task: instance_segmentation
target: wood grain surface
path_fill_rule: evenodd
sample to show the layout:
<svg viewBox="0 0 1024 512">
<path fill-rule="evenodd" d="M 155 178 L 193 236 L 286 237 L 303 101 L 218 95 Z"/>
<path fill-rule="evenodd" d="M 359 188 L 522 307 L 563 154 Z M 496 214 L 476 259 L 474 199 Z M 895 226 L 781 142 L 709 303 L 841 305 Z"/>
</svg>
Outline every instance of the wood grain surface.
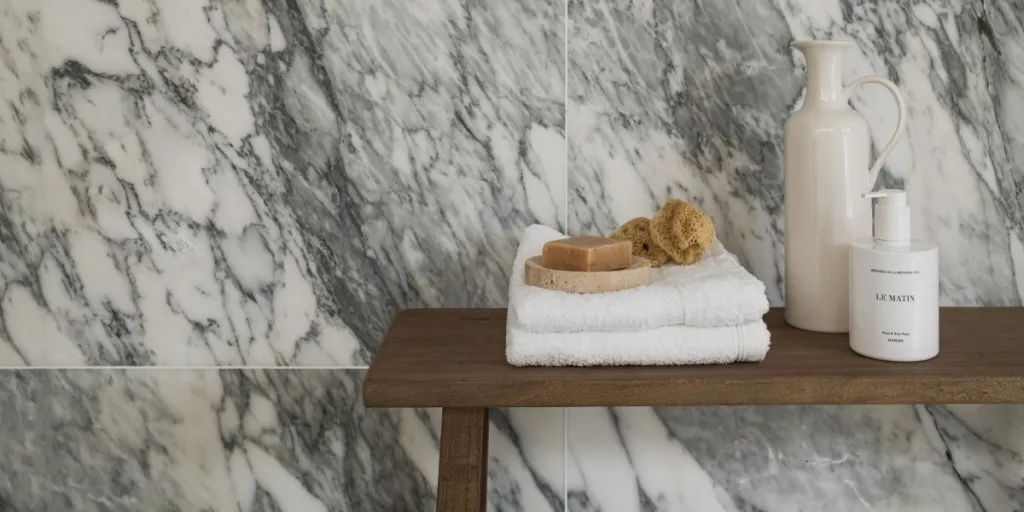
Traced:
<svg viewBox="0 0 1024 512">
<path fill-rule="evenodd" d="M 892 363 L 865 358 L 850 351 L 846 334 L 824 334 L 798 330 L 785 324 L 782 309 L 773 309 L 764 317 L 772 333 L 772 345 L 765 362 L 724 365 L 658 367 L 521 368 L 508 365 L 504 357 L 506 309 L 462 309 L 406 310 L 397 316 L 365 379 L 364 402 L 369 407 L 432 407 L 702 405 L 964 403 L 1024 403 L 1024 308 L 942 308 L 940 315 L 940 355 L 933 360 L 915 363 Z"/>
<path fill-rule="evenodd" d="M 487 408 L 444 408 L 442 414 L 442 426 L 439 467 L 437 505 L 437 512 L 485 512 L 486 506 L 488 455 L 488 436 L 489 428 Z"/>
</svg>

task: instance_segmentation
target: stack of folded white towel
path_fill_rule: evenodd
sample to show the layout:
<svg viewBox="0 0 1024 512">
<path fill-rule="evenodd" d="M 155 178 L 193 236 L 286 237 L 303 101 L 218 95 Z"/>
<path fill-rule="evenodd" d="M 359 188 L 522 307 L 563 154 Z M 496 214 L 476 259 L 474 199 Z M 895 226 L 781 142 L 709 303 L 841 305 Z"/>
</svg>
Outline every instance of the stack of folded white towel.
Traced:
<svg viewBox="0 0 1024 512">
<path fill-rule="evenodd" d="M 597 294 L 574 294 L 524 285 L 525 259 L 540 254 L 546 242 L 565 236 L 546 226 L 534 225 L 525 229 L 515 261 L 510 286 L 506 357 L 515 366 L 576 366 L 716 364 L 763 360 L 769 347 L 770 334 L 762 319 L 768 308 L 764 285 L 740 265 L 736 258 L 717 241 L 700 263 L 690 266 L 668 265 L 653 269 L 649 286 L 616 292 Z"/>
</svg>

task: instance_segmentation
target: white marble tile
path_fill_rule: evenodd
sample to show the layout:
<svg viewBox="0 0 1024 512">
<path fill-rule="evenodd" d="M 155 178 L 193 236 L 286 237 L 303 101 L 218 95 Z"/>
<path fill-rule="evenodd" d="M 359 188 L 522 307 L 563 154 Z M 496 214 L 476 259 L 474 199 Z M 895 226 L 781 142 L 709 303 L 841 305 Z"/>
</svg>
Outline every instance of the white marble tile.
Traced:
<svg viewBox="0 0 1024 512">
<path fill-rule="evenodd" d="M 489 473 L 488 510 L 502 512 L 539 511 L 563 512 L 565 500 L 565 410 L 560 408 L 510 408 L 490 410 L 491 428 L 489 435 Z"/>
<path fill-rule="evenodd" d="M 0 484 L 0 500 L 16 510 L 271 510 L 366 510 L 370 504 L 393 510 L 423 510 L 432 503 L 434 483 L 416 469 L 413 462 L 437 454 L 436 445 L 424 441 L 420 431 L 432 429 L 429 417 L 389 410 L 365 410 L 359 405 L 362 371 L 199 371 L 169 370 L 147 371 L 32 371 L 0 372 L 0 401 L 4 404 L 1 472 L 7 477 Z"/>
<path fill-rule="evenodd" d="M 801 99 L 804 63 L 787 47 L 791 40 L 805 38 L 850 39 L 858 46 L 848 56 L 843 72 L 848 81 L 865 74 L 885 74 L 899 83 L 906 97 L 909 115 L 907 134 L 886 164 L 880 181 L 885 185 L 907 187 L 913 207 L 916 234 L 939 244 L 943 303 L 967 305 L 1021 305 L 1023 264 L 1020 242 L 1024 227 L 1024 202 L 1020 192 L 1024 178 L 1024 130 L 1017 121 L 1024 113 L 1024 12 L 1011 1 L 981 2 L 929 1 L 920 2 L 828 0 L 824 1 L 678 2 L 667 0 L 569 1 L 567 137 L 570 163 L 569 231 L 607 233 L 633 216 L 650 215 L 667 198 L 691 199 L 711 215 L 724 242 L 767 285 L 770 301 L 781 305 L 783 280 L 781 142 L 782 124 Z M 869 121 L 876 150 L 887 142 L 895 125 L 895 104 L 884 88 L 866 87 L 856 93 L 851 104 Z"/>
<path fill-rule="evenodd" d="M 504 304 L 508 269 L 520 228 L 536 220 L 560 227 L 564 217 L 564 3 L 552 0 L 470 3 L 447 1 L 186 1 L 15 0 L 0 7 L 0 366 L 184 365 L 362 365 L 371 359 L 395 310 L 410 306 L 481 306 Z"/>
<path fill-rule="evenodd" d="M 567 139 L 570 163 L 568 227 L 571 232 L 607 232 L 634 216 L 649 215 L 668 197 L 693 200 L 713 217 L 720 237 L 767 286 L 771 302 L 782 305 L 781 142 L 782 125 L 803 94 L 803 64 L 788 45 L 791 40 L 809 38 L 851 39 L 857 43 L 843 70 L 846 78 L 883 73 L 901 84 L 909 109 L 907 137 L 898 146 L 881 174 L 882 185 L 907 187 L 914 207 L 916 233 L 940 245 L 942 302 L 963 305 L 1020 305 L 1022 296 L 1024 211 L 1021 193 L 1024 132 L 1016 119 L 1024 115 L 1024 12 L 1009 1 L 985 2 L 806 1 L 710 2 L 569 0 Z M 1024 506 L 1015 420 L 1021 407 L 952 406 L 878 407 L 591 409 L 569 411 L 568 502 L 570 510 L 788 510 L 1011 510 Z M 864 88 L 853 97 L 853 106 L 869 120 L 876 149 L 887 141 L 895 124 L 894 102 L 882 88 Z"/>
<path fill-rule="evenodd" d="M 364 510 L 411 511 L 434 510 L 440 430 L 440 410 L 404 409 L 366 409 L 361 406 L 362 370 L 152 370 L 0 371 L 0 453 L 0 510 L 136 511 L 141 510 L 273 511 Z M 559 409 L 494 410 L 490 438 L 490 509 L 497 511 L 561 511 L 564 498 L 564 412 Z"/>
<path fill-rule="evenodd" d="M 569 511 L 794 511 L 798 510 L 871 511 L 1010 511 L 1024 505 L 1019 429 L 1009 429 L 1024 408 L 1017 406 L 975 406 L 960 410 L 938 407 L 927 410 L 922 406 L 595 408 L 569 409 L 567 474 Z"/>
<path fill-rule="evenodd" d="M 949 405 L 920 408 L 922 416 L 926 422 L 930 414 L 934 428 L 934 433 L 945 446 L 945 455 L 973 495 L 976 509 L 988 511 L 1017 510 L 1024 506 L 1024 440 L 1021 427 L 1024 423 L 1024 406 L 1014 405 Z"/>
</svg>

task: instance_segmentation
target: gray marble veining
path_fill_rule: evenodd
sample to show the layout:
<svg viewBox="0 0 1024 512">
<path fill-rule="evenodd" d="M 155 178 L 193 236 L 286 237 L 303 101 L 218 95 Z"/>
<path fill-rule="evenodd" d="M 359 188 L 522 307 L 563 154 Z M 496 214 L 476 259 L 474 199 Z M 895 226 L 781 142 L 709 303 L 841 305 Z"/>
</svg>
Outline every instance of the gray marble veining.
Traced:
<svg viewBox="0 0 1024 512">
<path fill-rule="evenodd" d="M 187 366 L 254 365 L 341 366 L 367 364 L 396 308 L 412 306 L 483 306 L 504 304 L 508 271 L 519 230 L 535 220 L 557 226 L 564 216 L 563 3 L 551 0 L 519 0 L 499 3 L 378 1 L 104 1 L 45 2 L 18 0 L 0 5 L 0 355 L 0 365 L 164 365 Z"/>
<path fill-rule="evenodd" d="M 909 104 L 908 133 L 882 171 L 882 184 L 908 187 L 915 210 L 915 232 L 940 244 L 943 300 L 948 304 L 1021 305 L 1024 285 L 1024 7 L 1016 0 L 772 0 L 711 2 L 655 0 L 379 0 L 10 0 L 0 3 L 0 366 L 365 366 L 394 311 L 407 306 L 498 306 L 505 302 L 508 268 L 521 227 L 536 221 L 574 233 L 605 232 L 675 196 L 694 201 L 714 217 L 721 238 L 767 286 L 773 303 L 782 301 L 780 129 L 802 95 L 803 65 L 787 43 L 800 38 L 846 38 L 856 42 L 844 75 L 884 74 L 901 84 Z M 0 510 L 420 511 L 433 508 L 440 418 L 436 410 L 365 410 L 359 402 L 361 370 L 114 370 L 0 371 Z M 492 412 L 489 505 L 499 511 L 1008 511 L 1024 507 L 1022 406 L 931 406 L 863 407 L 510 409 Z M 869 120 L 876 148 L 888 139 L 896 119 L 886 92 L 864 87 L 852 103 Z"/>
<path fill-rule="evenodd" d="M 925 411 L 920 413 L 928 428 L 932 428 L 928 421 L 933 422 L 935 435 L 941 442 L 939 449 L 944 448 L 944 454 L 953 470 L 971 495 L 975 509 L 986 511 L 1016 510 L 1024 506 L 1024 482 L 1020 475 L 1024 474 L 1024 438 L 1021 434 L 1021 426 L 1024 422 L 1024 407 L 1017 405 L 950 405 L 946 406 L 917 406 Z"/>
<path fill-rule="evenodd" d="M 440 419 L 439 410 L 369 410 L 361 407 L 361 383 L 365 370 L 274 370 L 32 370 L 0 372 L 0 476 L 0 510 L 151 511 L 415 511 L 434 510 Z M 563 411 L 551 409 L 496 410 L 492 420 L 489 499 L 491 510 L 563 510 Z"/>
<path fill-rule="evenodd" d="M 1023 468 L 1019 428 L 1014 427 L 1024 408 L 1015 406 L 926 406 L 741 407 L 574 409 L 569 411 L 568 505 L 574 511 L 791 511 L 795 510 L 878 511 L 1002 511 L 1020 508 L 1024 484 L 1018 476 Z"/>
<path fill-rule="evenodd" d="M 432 503 L 433 485 L 418 468 L 436 450 L 429 433 L 438 429 L 436 415 L 408 411 L 366 410 L 359 406 L 360 371 L 186 371 L 83 371 L 21 371 L 0 373 L 4 456 L 0 462 L 0 501 L 15 510 L 69 510 L 92 511 L 123 510 L 369 510 L 368 503 L 390 510 L 423 510 Z"/>
<path fill-rule="evenodd" d="M 608 232 L 632 217 L 652 214 L 668 197 L 692 200 L 712 216 L 721 239 L 767 285 L 770 301 L 781 306 L 783 289 L 781 138 L 783 123 L 803 95 L 803 63 L 787 45 L 794 39 L 850 39 L 858 46 L 848 54 L 844 78 L 880 73 L 897 81 L 907 98 L 908 132 L 884 167 L 880 185 L 907 188 L 914 211 L 914 233 L 939 244 L 942 300 L 947 305 L 1020 305 L 1024 291 L 1024 133 L 1017 119 L 1024 118 L 1024 9 L 1018 1 L 766 1 L 744 2 L 569 0 L 567 138 L 569 166 L 569 232 Z M 884 407 L 682 408 L 571 409 L 567 417 L 567 506 L 573 511 L 924 511 L 991 512 L 1024 508 L 1020 418 L 1024 406 L 932 406 Z M 862 87 L 851 103 L 869 121 L 876 150 L 888 140 L 895 125 L 895 104 L 882 88 Z"/>
<path fill-rule="evenodd" d="M 909 112 L 907 135 L 886 163 L 880 179 L 881 185 L 907 187 L 914 212 L 915 235 L 937 242 L 940 251 L 941 292 L 944 303 L 967 305 L 1020 305 L 1024 287 L 1024 174 L 1024 132 L 1016 120 L 1024 115 L 1024 13 L 1018 2 L 891 1 L 735 2 L 572 0 L 569 4 L 568 148 L 570 157 L 570 232 L 607 232 L 634 216 L 649 215 L 669 197 L 693 200 L 713 217 L 720 237 L 768 287 L 770 300 L 781 305 L 783 278 L 781 136 L 784 121 L 801 100 L 804 66 L 787 46 L 794 39 L 849 39 L 858 45 L 846 58 L 846 80 L 866 74 L 885 74 L 901 85 Z M 853 96 L 852 106 L 868 119 L 876 149 L 889 140 L 895 125 L 895 104 L 883 88 L 865 87 Z"/>
</svg>

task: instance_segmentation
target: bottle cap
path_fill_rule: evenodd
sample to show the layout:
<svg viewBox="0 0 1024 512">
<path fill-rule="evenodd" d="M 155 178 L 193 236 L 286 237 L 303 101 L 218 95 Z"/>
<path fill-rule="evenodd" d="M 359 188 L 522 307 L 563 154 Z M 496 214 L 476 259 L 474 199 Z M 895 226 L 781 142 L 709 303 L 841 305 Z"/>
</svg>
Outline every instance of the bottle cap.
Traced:
<svg viewBox="0 0 1024 512">
<path fill-rule="evenodd" d="M 911 228 L 910 207 L 908 206 L 906 192 L 901 190 L 893 189 L 883 189 L 878 191 L 862 194 L 866 198 L 879 198 L 874 210 L 874 239 L 890 242 L 909 242 L 911 238 Z"/>
</svg>

